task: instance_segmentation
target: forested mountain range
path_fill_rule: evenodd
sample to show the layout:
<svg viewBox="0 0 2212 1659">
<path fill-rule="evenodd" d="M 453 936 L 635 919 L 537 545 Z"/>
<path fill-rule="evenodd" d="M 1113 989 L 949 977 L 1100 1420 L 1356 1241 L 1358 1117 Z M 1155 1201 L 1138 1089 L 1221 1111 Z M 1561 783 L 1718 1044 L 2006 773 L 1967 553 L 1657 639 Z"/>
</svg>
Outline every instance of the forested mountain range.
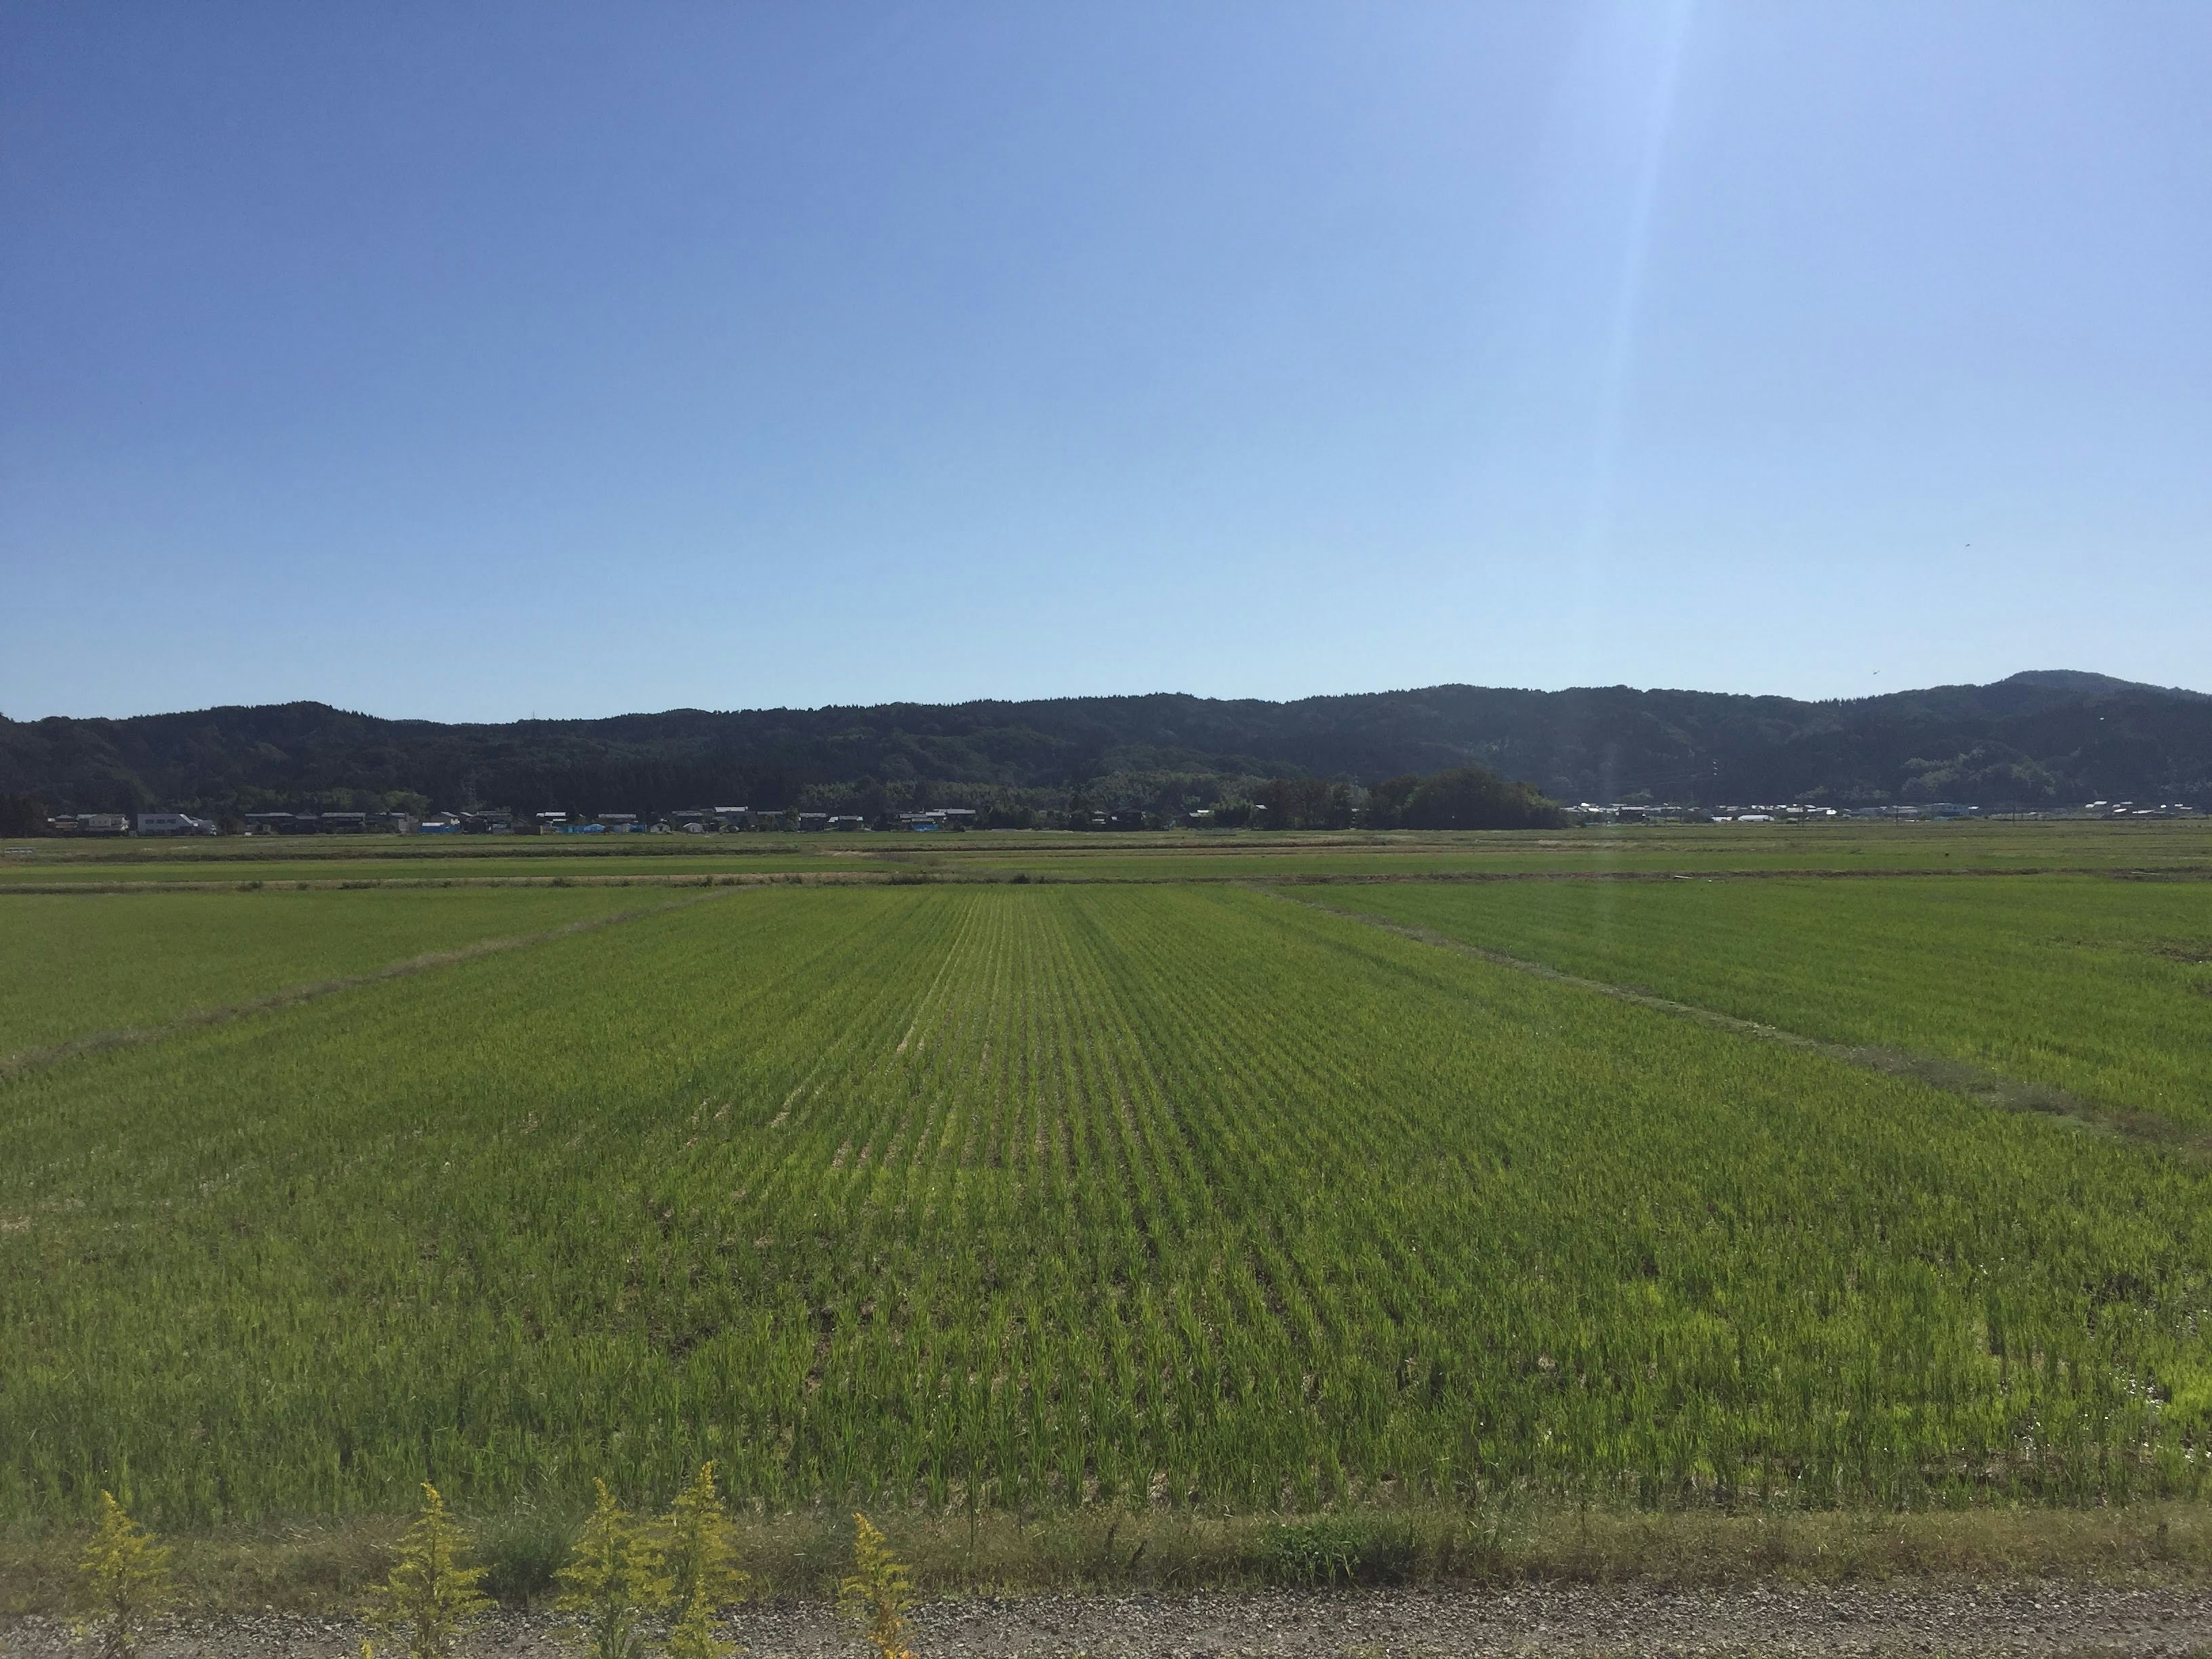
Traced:
<svg viewBox="0 0 2212 1659">
<path fill-rule="evenodd" d="M 876 811 L 906 805 L 1185 806 L 1239 798 L 1271 776 L 1311 776 L 1370 785 L 1395 775 L 1477 763 L 1565 801 L 1816 802 L 1843 805 L 1942 800 L 2026 806 L 2125 798 L 2212 805 L 2212 697 L 2077 672 L 2053 671 L 1832 702 L 1623 686 L 1540 692 L 1456 685 L 1273 702 L 1174 695 L 710 713 L 688 709 L 593 720 L 465 724 L 383 719 L 309 702 L 109 719 L 0 720 L 0 793 L 34 796 L 53 811 L 402 805 L 646 811 L 719 804 Z"/>
</svg>

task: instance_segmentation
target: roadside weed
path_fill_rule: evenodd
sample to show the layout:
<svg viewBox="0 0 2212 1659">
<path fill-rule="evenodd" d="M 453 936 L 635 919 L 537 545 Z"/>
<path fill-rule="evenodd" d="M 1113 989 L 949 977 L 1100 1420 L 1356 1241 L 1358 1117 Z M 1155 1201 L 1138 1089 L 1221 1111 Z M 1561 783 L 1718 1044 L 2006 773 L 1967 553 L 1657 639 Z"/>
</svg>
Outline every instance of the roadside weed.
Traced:
<svg viewBox="0 0 2212 1659">
<path fill-rule="evenodd" d="M 838 1608 L 877 1650 L 880 1659 L 915 1659 L 907 1644 L 908 1626 L 905 1614 L 914 1597 L 909 1571 L 890 1552 L 883 1534 L 862 1513 L 854 1513 L 854 1570 L 838 1585 Z"/>
<path fill-rule="evenodd" d="M 72 1624 L 80 1638 L 90 1642 L 99 1659 L 131 1659 L 148 1619 L 168 1605 L 173 1597 L 167 1551 L 133 1521 L 109 1492 L 102 1491 L 96 1533 L 80 1565 L 81 1615 Z"/>
<path fill-rule="evenodd" d="M 558 1577 L 563 1589 L 554 1603 L 556 1609 L 576 1615 L 590 1659 L 642 1659 L 647 1647 L 641 1627 L 645 1618 L 665 1604 L 671 1589 L 659 1549 L 647 1532 L 617 1504 L 604 1481 L 596 1481 L 597 1504 L 579 1539 L 571 1560 Z"/>
<path fill-rule="evenodd" d="M 712 1461 L 702 1464 L 690 1484 L 679 1493 L 664 1525 L 670 1601 L 680 1611 L 667 1643 L 670 1659 L 725 1659 L 734 1649 L 714 1634 L 714 1621 L 720 1610 L 742 1595 L 749 1577 L 736 1567 L 734 1531 L 714 1481 Z"/>
<path fill-rule="evenodd" d="M 467 1530 L 448 1515 L 436 1487 L 424 1481 L 422 1507 L 401 1542 L 399 1558 L 383 1588 L 372 1599 L 370 1620 L 405 1641 L 406 1659 L 453 1659 L 459 1638 L 494 1605 L 479 1589 L 484 1569 L 461 1564 L 471 1544 Z"/>
</svg>

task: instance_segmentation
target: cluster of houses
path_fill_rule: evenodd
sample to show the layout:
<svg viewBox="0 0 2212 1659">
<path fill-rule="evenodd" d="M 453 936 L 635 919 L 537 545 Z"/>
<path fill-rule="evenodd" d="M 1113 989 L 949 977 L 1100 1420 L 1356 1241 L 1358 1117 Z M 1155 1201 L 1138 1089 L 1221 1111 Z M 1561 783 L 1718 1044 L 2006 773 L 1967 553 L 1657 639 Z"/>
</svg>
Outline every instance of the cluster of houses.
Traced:
<svg viewBox="0 0 2212 1659">
<path fill-rule="evenodd" d="M 1890 816 L 1889 809 L 1842 809 L 1802 803 L 1711 806 L 1674 804 L 1645 805 L 1583 803 L 1565 809 L 1570 817 L 1583 823 L 1606 823 L 1731 822 L 1759 823 L 1821 821 L 1843 817 Z M 1976 808 L 1951 809 L 1960 813 L 1970 813 Z"/>
<path fill-rule="evenodd" d="M 67 836 L 174 837 L 218 835 L 227 828 L 249 835 L 400 834 L 404 835 L 525 834 L 603 835 L 639 833 L 701 835 L 745 831 L 854 832 L 883 830 L 922 833 L 962 831 L 979 826 L 975 809 L 943 808 L 884 814 L 872 819 L 862 815 L 702 805 L 655 816 L 617 811 L 587 816 L 559 811 L 520 814 L 501 811 L 414 814 L 389 811 L 255 811 L 228 823 L 176 811 L 65 814 L 47 820 L 51 832 Z M 1568 817 L 1583 823 L 1803 823 L 1838 819 L 1946 820 L 1999 815 L 1992 810 L 1954 802 L 1839 809 L 1801 802 L 1753 805 L 1583 804 L 1565 809 Z M 2098 800 L 2077 809 L 2042 809 L 2028 816 L 2161 818 L 2197 816 L 2197 809 L 2183 805 Z M 1083 814 L 1087 823 L 1069 819 L 1068 828 L 1137 830 L 1173 823 L 1131 809 Z M 1216 813 L 1200 809 L 1182 816 L 1190 828 L 1213 828 Z"/>
<path fill-rule="evenodd" d="M 718 806 L 683 810 L 659 817 L 613 811 L 589 817 L 555 811 L 521 815 L 506 811 L 412 813 L 350 811 L 247 812 L 229 827 L 255 836 L 357 834 L 526 834 L 723 833 L 745 830 L 854 831 L 886 828 L 915 833 L 972 830 L 979 817 L 974 809 L 946 808 L 891 814 L 873 821 L 859 815 Z M 225 827 L 216 819 L 173 811 L 63 815 L 47 820 L 51 831 L 64 836 L 167 837 L 218 835 Z"/>
<path fill-rule="evenodd" d="M 1970 804 L 1941 803 L 1841 808 L 1801 802 L 1711 806 L 1673 804 L 1641 805 L 1583 804 L 1567 809 L 1569 815 L 1583 823 L 1802 823 L 1840 819 L 1952 819 L 1984 816 L 1984 809 Z"/>
<path fill-rule="evenodd" d="M 2168 818 L 2198 816 L 2198 809 L 2182 804 L 2156 804 L 2124 801 L 2113 802 L 2100 800 L 2087 804 L 2084 811 L 2094 816 L 2108 818 Z"/>
<path fill-rule="evenodd" d="M 51 817 L 47 819 L 48 832 L 58 835 L 120 836 L 132 833 L 135 825 L 132 815 L 123 813 L 86 813 Z M 199 820 L 189 820 L 182 814 L 140 814 L 138 818 L 150 820 L 163 827 L 149 830 L 143 833 L 173 834 L 179 831 L 165 826 L 171 819 L 198 823 Z M 196 829 L 190 833 L 216 833 L 211 822 L 204 832 Z"/>
<path fill-rule="evenodd" d="M 2123 818 L 2167 818 L 2198 816 L 2195 808 L 2181 804 L 2155 805 L 2098 800 L 2074 808 L 2008 809 L 1949 802 L 1838 808 L 1804 803 L 1710 806 L 1683 805 L 1601 805 L 1586 802 L 1565 809 L 1570 817 L 1584 823 L 1802 823 L 1835 819 L 1904 821 L 2032 817 Z"/>
<path fill-rule="evenodd" d="M 796 830 L 804 832 L 858 832 L 878 828 L 922 833 L 976 828 L 979 815 L 974 808 L 946 808 L 888 814 L 872 821 L 864 815 L 805 811 L 762 811 L 739 807 L 691 808 L 671 813 L 661 823 L 647 827 L 698 834 L 766 829 Z M 598 823 L 624 819 L 631 815 L 603 815 Z M 638 827 L 632 817 L 629 827 Z"/>
</svg>

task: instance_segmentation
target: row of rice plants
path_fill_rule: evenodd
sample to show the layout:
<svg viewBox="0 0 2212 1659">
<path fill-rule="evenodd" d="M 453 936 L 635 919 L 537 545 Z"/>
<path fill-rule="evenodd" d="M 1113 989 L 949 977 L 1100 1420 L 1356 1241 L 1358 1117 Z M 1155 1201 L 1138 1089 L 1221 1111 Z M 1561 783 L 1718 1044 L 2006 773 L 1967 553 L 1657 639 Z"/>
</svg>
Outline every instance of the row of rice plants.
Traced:
<svg viewBox="0 0 2212 1659">
<path fill-rule="evenodd" d="M 756 892 L 19 1080 L 0 1097 L 20 1158 L 0 1173 L 0 1514 L 77 1513 L 106 1485 L 159 1520 L 404 1507 L 423 1478 L 473 1505 L 584 1491 L 592 1474 L 661 1496 L 711 1457 L 740 1498 L 779 1508 L 850 1499 L 948 1505 L 1185 1502 L 1248 1509 L 1525 1488 L 1637 1501 L 1954 1502 L 1989 1496 L 2068 1502 L 2198 1488 L 2212 1382 L 2202 1316 L 2212 1285 L 2212 1210 L 2199 1166 L 1541 982 L 1267 896 L 1221 889 L 1026 887 Z"/>
</svg>

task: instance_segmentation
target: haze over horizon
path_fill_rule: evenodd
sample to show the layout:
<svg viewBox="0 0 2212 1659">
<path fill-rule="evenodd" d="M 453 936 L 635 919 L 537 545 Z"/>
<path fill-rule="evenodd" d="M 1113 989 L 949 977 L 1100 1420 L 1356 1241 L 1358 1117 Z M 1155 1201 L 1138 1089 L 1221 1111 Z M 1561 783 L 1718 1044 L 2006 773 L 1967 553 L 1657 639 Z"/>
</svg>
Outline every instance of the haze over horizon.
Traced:
<svg viewBox="0 0 2212 1659">
<path fill-rule="evenodd" d="M 717 6 L 333 9 L 20 3 L 0 14 L 0 711 L 89 717 L 301 700 L 434 720 L 1149 693 L 1283 698 L 1437 684 L 1662 686 L 1823 699 L 2001 679 L 2029 664 L 2078 665 L 2163 687 L 2202 684 L 2212 621 L 2212 12 L 2183 4 L 1816 8 L 1674 1 L 1549 8 Z"/>
</svg>

